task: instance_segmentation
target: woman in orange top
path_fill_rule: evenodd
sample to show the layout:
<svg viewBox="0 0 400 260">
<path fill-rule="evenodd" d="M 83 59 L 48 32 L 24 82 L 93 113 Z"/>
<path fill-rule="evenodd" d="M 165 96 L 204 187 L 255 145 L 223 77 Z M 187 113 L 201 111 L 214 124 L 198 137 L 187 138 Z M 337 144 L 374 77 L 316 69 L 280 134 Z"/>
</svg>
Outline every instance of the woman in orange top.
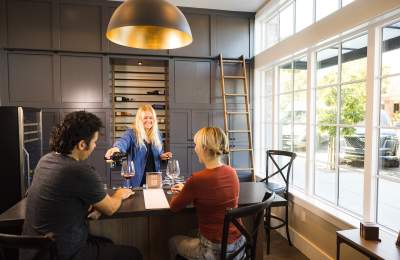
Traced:
<svg viewBox="0 0 400 260">
<path fill-rule="evenodd" d="M 222 232 L 225 213 L 227 208 L 234 208 L 238 206 L 239 186 L 239 181 L 235 170 L 229 166 L 225 165 L 221 162 L 221 155 L 228 153 L 228 144 L 227 137 L 221 129 L 216 127 L 207 127 L 199 130 L 194 137 L 195 146 L 195 150 L 200 162 L 206 167 L 202 170 L 192 174 L 185 184 L 177 184 L 172 188 L 175 193 L 170 205 L 172 211 L 178 211 L 186 207 L 188 204 L 193 203 L 196 208 L 199 230 L 199 237 L 175 236 L 170 239 L 170 245 L 171 259 L 175 259 L 177 253 L 187 259 L 219 259 L 221 246 Z M 245 239 L 236 228 L 232 225 L 229 230 L 228 243 L 228 253 L 232 252 L 245 243 Z M 241 259 L 242 255 L 240 254 L 234 259 Z"/>
</svg>

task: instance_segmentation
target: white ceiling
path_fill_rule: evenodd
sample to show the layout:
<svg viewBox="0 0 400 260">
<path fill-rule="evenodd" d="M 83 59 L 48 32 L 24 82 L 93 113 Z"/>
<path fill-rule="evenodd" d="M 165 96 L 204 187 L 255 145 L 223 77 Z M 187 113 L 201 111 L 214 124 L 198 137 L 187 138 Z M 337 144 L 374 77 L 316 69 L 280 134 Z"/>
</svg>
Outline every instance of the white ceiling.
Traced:
<svg viewBox="0 0 400 260">
<path fill-rule="evenodd" d="M 255 12 L 267 2 L 270 0 L 168 0 L 177 6 L 188 7 L 198 8 L 213 9 L 223 10 L 238 11 L 251 12 Z M 124 1 L 122 0 L 114 0 L 117 1 Z"/>
</svg>

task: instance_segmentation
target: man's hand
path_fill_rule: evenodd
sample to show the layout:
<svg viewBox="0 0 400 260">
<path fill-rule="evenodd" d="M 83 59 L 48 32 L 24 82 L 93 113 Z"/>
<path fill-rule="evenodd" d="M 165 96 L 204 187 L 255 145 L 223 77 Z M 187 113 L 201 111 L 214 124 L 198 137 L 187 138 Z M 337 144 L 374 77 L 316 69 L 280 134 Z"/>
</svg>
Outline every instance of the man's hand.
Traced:
<svg viewBox="0 0 400 260">
<path fill-rule="evenodd" d="M 122 200 L 124 200 L 128 198 L 135 193 L 130 189 L 122 188 L 117 190 L 116 190 L 114 194 L 113 193 L 112 197 L 118 197 Z"/>
<path fill-rule="evenodd" d="M 171 189 L 173 193 L 177 193 L 181 192 L 184 186 L 184 185 L 183 183 L 179 183 L 179 184 L 174 185 Z"/>
<path fill-rule="evenodd" d="M 87 217 L 88 218 L 94 220 L 100 219 L 98 218 L 102 215 L 99 211 L 95 210 L 90 213 L 89 214 Z"/>
<path fill-rule="evenodd" d="M 171 159 L 173 155 L 172 152 L 166 152 L 162 154 L 161 153 L 160 158 L 162 160 L 166 160 Z"/>
</svg>

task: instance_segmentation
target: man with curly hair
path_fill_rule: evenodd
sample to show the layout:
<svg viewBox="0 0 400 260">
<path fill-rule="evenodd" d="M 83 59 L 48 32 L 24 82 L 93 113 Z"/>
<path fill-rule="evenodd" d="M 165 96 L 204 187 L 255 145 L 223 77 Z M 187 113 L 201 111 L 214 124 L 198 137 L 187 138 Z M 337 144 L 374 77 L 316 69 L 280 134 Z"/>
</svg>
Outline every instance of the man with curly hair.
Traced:
<svg viewBox="0 0 400 260">
<path fill-rule="evenodd" d="M 117 211 L 122 201 L 132 195 L 132 191 L 128 189 L 118 189 L 111 197 L 106 193 L 101 180 L 94 169 L 85 162 L 95 148 L 99 133 L 102 124 L 99 118 L 92 114 L 82 111 L 69 113 L 62 122 L 53 129 L 50 145 L 52 152 L 42 157 L 36 167 L 31 187 L 28 189 L 26 216 L 23 229 L 23 235 L 45 235 L 51 233 L 55 240 L 55 247 L 58 259 L 82 259 L 86 260 L 95 259 L 142 259 L 140 252 L 133 247 L 115 245 L 109 240 L 105 238 L 95 237 L 88 234 L 88 228 L 86 222 L 88 211 L 91 208 L 105 215 L 111 215 Z M 32 259 L 40 253 L 40 259 L 44 259 L 50 255 L 42 256 L 42 252 L 31 250 L 21 250 L 20 259 Z"/>
</svg>

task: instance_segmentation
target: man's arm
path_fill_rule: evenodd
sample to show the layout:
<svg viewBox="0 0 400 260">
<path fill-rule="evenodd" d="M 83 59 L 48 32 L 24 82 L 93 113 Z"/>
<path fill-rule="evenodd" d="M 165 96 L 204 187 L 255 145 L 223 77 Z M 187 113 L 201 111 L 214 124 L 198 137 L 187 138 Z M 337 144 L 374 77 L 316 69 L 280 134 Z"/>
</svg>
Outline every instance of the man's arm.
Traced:
<svg viewBox="0 0 400 260">
<path fill-rule="evenodd" d="M 133 194 L 133 191 L 129 189 L 119 189 L 115 191 L 115 193 L 111 196 L 107 195 L 100 201 L 94 204 L 93 207 L 101 213 L 106 215 L 109 216 L 113 215 L 119 208 L 120 207 L 123 200 L 127 198 Z"/>
</svg>

